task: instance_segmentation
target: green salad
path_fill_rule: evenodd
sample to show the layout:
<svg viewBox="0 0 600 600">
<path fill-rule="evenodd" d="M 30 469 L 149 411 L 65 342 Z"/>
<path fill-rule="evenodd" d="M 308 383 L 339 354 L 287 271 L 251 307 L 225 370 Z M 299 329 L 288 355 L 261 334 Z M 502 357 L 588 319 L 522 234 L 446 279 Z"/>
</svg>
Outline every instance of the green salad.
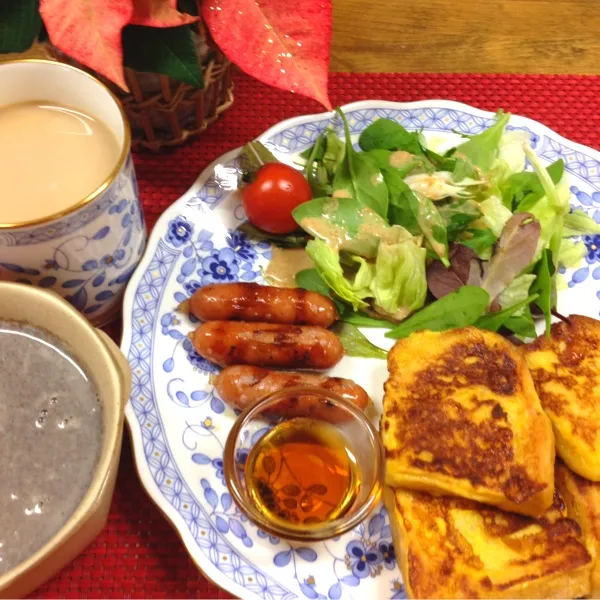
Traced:
<svg viewBox="0 0 600 600">
<path fill-rule="evenodd" d="M 315 266 L 297 274 L 298 286 L 323 293 L 336 300 L 342 320 L 352 325 L 389 328 L 385 335 L 396 340 L 422 328 L 437 331 L 470 325 L 496 331 L 501 329 L 523 338 L 535 337 L 534 316 L 544 317 L 548 328 L 556 302 L 558 268 L 576 266 L 586 253 L 585 245 L 573 236 L 600 233 L 600 226 L 583 211 L 571 211 L 562 159 L 545 168 L 531 147 L 527 132 L 506 128 L 510 115 L 499 110 L 493 125 L 475 136 L 462 135 L 465 141 L 442 153 L 419 132 L 408 131 L 396 121 L 382 118 L 375 121 L 360 133 L 357 150 L 353 146 L 345 116 L 338 110 L 346 134 L 341 139 L 331 127 L 322 132 L 315 144 L 303 154 L 303 172 L 312 189 L 313 199 L 294 208 L 292 215 L 303 233 L 280 237 L 281 245 L 303 245 Z M 252 155 L 257 155 L 257 143 L 252 143 Z"/>
</svg>

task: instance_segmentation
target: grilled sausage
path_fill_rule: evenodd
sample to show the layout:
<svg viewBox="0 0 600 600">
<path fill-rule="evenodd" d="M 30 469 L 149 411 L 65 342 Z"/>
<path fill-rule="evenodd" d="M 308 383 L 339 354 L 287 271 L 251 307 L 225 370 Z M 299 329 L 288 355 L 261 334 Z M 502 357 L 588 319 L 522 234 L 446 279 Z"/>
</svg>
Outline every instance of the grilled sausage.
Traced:
<svg viewBox="0 0 600 600">
<path fill-rule="evenodd" d="M 254 283 L 227 283 L 225 284 L 211 284 L 198 289 L 191 298 L 190 307 L 192 314 L 203 321 L 224 320 L 262 322 L 330 327 L 339 316 L 332 300 L 318 293 L 298 288 L 281 288 L 261 285 Z"/>
<path fill-rule="evenodd" d="M 260 367 L 240 365 L 224 368 L 216 378 L 214 385 L 220 397 L 233 407 L 243 410 L 281 389 L 295 387 L 312 387 L 333 392 L 364 411 L 368 403 L 369 397 L 363 388 L 349 379 L 334 377 L 313 373 L 305 373 L 285 371 L 272 371 Z M 324 416 L 331 416 L 331 407 L 309 396 L 303 395 L 296 398 L 287 399 L 277 405 L 278 415 L 287 417 L 304 416 L 316 418 Z M 327 415 L 317 414 L 326 408 Z"/>
<path fill-rule="evenodd" d="M 327 369 L 337 364 L 344 354 L 343 346 L 335 334 L 321 327 L 223 321 L 208 321 L 189 335 L 196 350 L 203 358 L 222 366 L 237 364 L 247 364 L 270 367 Z"/>
</svg>

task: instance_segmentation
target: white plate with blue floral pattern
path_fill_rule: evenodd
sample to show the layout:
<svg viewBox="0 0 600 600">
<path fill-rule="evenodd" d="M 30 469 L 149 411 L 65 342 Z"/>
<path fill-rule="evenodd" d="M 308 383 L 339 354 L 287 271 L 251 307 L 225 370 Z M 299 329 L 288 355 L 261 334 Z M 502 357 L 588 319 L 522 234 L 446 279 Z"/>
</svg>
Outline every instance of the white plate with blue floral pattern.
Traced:
<svg viewBox="0 0 600 600">
<path fill-rule="evenodd" d="M 223 446 L 236 414 L 215 394 L 208 377 L 217 369 L 196 354 L 186 336 L 196 325 L 175 309 L 200 286 L 214 282 L 261 280 L 261 269 L 270 261 L 270 244 L 248 239 L 236 229 L 245 218 L 238 196 L 239 151 L 235 150 L 219 158 L 204 171 L 189 191 L 164 213 L 154 229 L 145 256 L 129 283 L 124 304 L 124 328 L 122 348 L 132 368 L 133 386 L 126 413 L 132 434 L 136 461 L 143 485 L 177 530 L 194 561 L 211 580 L 237 596 L 249 599 L 308 599 L 403 598 L 404 590 L 394 553 L 388 517 L 383 506 L 378 507 L 366 522 L 341 538 L 311 545 L 291 543 L 265 534 L 245 518 L 232 502 L 223 478 Z M 396 119 L 408 129 L 422 129 L 426 136 L 456 136 L 453 131 L 475 134 L 492 124 L 494 115 L 456 102 L 431 100 L 406 104 L 380 101 L 364 101 L 342 107 L 355 137 L 377 117 Z M 564 159 L 574 206 L 582 208 L 600 224 L 600 153 L 569 141 L 532 120 L 514 116 L 508 126 L 530 132 L 533 147 L 546 165 L 560 158 Z M 562 274 L 568 284 L 559 297 L 559 309 L 563 314 L 578 313 L 598 318 L 600 307 L 600 235 L 584 237 L 588 252 L 580 267 Z M 333 112 L 290 119 L 275 126 L 259 138 L 281 161 L 292 165 L 299 153 L 308 148 L 327 125 L 340 126 Z M 334 371 L 334 375 L 351 377 L 364 386 L 380 410 L 386 371 L 385 361 L 345 357 Z M 379 344 L 384 343 L 380 333 L 371 338 Z"/>
</svg>

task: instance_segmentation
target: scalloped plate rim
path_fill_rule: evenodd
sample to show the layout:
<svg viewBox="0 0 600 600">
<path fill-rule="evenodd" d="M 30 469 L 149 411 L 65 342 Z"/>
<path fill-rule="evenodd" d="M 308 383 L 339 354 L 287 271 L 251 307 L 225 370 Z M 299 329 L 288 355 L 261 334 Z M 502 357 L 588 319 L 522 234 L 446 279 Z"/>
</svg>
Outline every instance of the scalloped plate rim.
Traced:
<svg viewBox="0 0 600 600">
<path fill-rule="evenodd" d="M 235 595 L 258 597 L 216 568 L 199 552 L 198 547 L 183 518 L 160 491 L 152 476 L 143 451 L 143 440 L 141 434 L 141 427 L 129 400 L 124 411 L 130 433 L 136 470 L 146 493 L 163 514 L 179 536 L 190 557 L 205 577 L 220 587 Z M 240 154 L 241 146 L 219 156 L 203 169 L 201 173 L 184 194 L 170 205 L 159 217 L 153 229 L 143 256 L 127 286 L 123 302 L 123 329 L 120 348 L 126 354 L 130 347 L 132 335 L 131 313 L 133 304 L 134 295 L 142 275 L 148 267 L 151 259 L 150 249 L 156 247 L 163 234 L 170 219 L 181 213 L 182 208 L 194 195 L 210 177 L 217 165 L 230 161 Z M 369 109 L 385 109 L 404 110 L 424 108 L 443 108 L 458 110 L 483 118 L 492 118 L 495 113 L 452 100 L 431 99 L 406 102 L 378 100 L 362 100 L 346 104 L 339 107 L 346 113 L 351 111 Z M 534 131 L 545 135 L 554 140 L 565 143 L 575 151 L 580 151 L 600 161 L 600 150 L 569 140 L 547 126 L 531 118 L 511 113 L 512 124 L 528 126 Z M 277 123 L 258 136 L 257 140 L 263 141 L 278 133 L 294 126 L 331 119 L 336 116 L 336 111 L 331 111 L 292 117 Z"/>
</svg>

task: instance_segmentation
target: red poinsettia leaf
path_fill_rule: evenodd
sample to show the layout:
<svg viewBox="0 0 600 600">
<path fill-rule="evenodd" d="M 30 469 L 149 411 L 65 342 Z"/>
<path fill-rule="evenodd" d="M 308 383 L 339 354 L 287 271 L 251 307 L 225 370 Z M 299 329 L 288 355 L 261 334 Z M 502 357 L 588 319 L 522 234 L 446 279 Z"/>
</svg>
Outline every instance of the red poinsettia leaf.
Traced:
<svg viewBox="0 0 600 600">
<path fill-rule="evenodd" d="M 132 0 L 40 0 L 40 12 L 51 42 L 65 54 L 109 79 L 127 91 L 123 68 L 122 30 L 130 22 L 133 12 Z"/>
<path fill-rule="evenodd" d="M 134 11 L 131 24 L 161 28 L 174 27 L 189 24 L 198 20 L 198 17 L 179 12 L 177 9 L 177 0 L 134 0 Z"/>
<path fill-rule="evenodd" d="M 294 3 L 287 0 L 205 0 L 202 5 L 202 15 L 215 41 L 230 60 L 253 77 L 275 87 L 292 91 L 315 99 L 331 111 L 331 106 L 327 92 L 327 85 L 332 23 L 332 11 L 331 0 L 304 0 Z"/>
</svg>

